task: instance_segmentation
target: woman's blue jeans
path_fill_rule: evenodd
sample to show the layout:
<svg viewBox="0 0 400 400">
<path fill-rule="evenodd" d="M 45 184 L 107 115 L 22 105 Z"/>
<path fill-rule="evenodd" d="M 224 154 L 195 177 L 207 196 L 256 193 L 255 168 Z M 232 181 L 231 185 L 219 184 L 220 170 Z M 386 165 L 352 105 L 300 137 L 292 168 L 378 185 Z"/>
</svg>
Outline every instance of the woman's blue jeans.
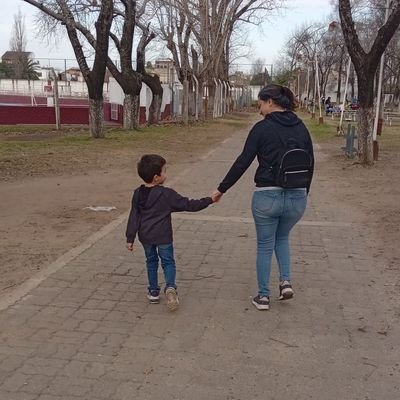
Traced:
<svg viewBox="0 0 400 400">
<path fill-rule="evenodd" d="M 304 213 L 307 202 L 307 194 L 305 189 L 280 189 L 276 189 L 255 191 L 252 200 L 252 212 L 256 227 L 257 241 L 257 258 L 256 265 L 257 269 L 258 293 L 261 296 L 269 296 L 269 284 L 273 251 L 276 255 L 279 268 L 280 281 L 290 280 L 291 276 L 290 251 L 289 242 L 289 233 L 294 226 L 301 218 Z"/>
<path fill-rule="evenodd" d="M 143 244 L 146 260 L 147 272 L 149 285 L 148 288 L 149 291 L 160 291 L 160 287 L 158 283 L 158 274 L 159 258 L 161 261 L 161 265 L 163 269 L 166 284 L 165 288 L 172 287 L 176 288 L 176 267 L 174 257 L 173 243 L 170 244 L 158 245 L 149 245 Z"/>
</svg>

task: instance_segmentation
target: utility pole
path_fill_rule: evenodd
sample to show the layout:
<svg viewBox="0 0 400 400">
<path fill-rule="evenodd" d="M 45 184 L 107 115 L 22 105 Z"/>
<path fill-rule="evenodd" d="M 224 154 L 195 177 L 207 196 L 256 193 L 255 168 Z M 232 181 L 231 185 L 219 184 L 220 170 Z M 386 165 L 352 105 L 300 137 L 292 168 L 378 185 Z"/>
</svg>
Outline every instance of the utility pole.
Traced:
<svg viewBox="0 0 400 400">
<path fill-rule="evenodd" d="M 59 130 L 61 129 L 60 114 L 59 98 L 58 87 L 58 80 L 54 68 L 51 68 L 51 72 L 54 82 L 54 86 L 53 90 L 54 96 L 55 116 L 56 122 L 56 129 Z"/>
<path fill-rule="evenodd" d="M 380 64 L 378 85 L 376 107 L 376 111 L 373 129 L 373 157 L 375 161 L 378 159 L 379 148 L 377 140 L 377 134 L 382 132 L 378 132 L 378 128 L 379 122 L 382 116 L 383 108 L 381 105 L 382 91 L 382 86 L 384 65 L 385 59 L 385 53 L 383 53 L 380 60 Z M 386 0 L 385 21 L 385 25 L 387 21 L 389 16 L 389 9 L 391 5 L 391 0 Z"/>
</svg>

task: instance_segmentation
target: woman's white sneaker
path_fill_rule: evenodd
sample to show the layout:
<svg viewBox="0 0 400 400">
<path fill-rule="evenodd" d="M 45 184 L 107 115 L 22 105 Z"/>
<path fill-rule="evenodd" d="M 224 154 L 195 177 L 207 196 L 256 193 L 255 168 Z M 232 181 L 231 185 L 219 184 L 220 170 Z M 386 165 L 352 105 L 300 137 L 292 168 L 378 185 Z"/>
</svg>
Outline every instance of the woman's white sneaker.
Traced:
<svg viewBox="0 0 400 400">
<path fill-rule="evenodd" d="M 268 296 L 262 296 L 258 295 L 252 299 L 252 304 L 259 310 L 269 310 L 269 306 L 270 300 Z"/>
</svg>

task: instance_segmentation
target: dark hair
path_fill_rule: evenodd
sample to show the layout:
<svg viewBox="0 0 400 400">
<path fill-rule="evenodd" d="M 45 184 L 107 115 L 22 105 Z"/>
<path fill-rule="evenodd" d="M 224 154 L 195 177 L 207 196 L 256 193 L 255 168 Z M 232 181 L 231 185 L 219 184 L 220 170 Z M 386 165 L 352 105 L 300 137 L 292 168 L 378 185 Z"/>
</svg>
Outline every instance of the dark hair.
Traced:
<svg viewBox="0 0 400 400">
<path fill-rule="evenodd" d="M 294 111 L 297 105 L 293 92 L 288 88 L 280 85 L 274 84 L 269 84 L 262 89 L 259 93 L 258 98 L 263 101 L 266 101 L 270 99 L 276 104 L 281 107 L 287 110 Z"/>
<path fill-rule="evenodd" d="M 137 165 L 137 170 L 139 175 L 143 180 L 143 181 L 147 183 L 151 183 L 155 175 L 161 175 L 161 171 L 163 167 L 166 163 L 166 160 L 161 156 L 154 154 L 147 154 L 143 155 Z"/>
</svg>

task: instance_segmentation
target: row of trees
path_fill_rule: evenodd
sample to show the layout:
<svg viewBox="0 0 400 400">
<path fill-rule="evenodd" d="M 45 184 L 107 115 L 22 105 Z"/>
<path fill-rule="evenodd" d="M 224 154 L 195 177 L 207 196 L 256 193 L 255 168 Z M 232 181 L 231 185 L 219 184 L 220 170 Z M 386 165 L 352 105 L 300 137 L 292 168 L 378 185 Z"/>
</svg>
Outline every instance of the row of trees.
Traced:
<svg viewBox="0 0 400 400">
<path fill-rule="evenodd" d="M 43 33 L 47 35 L 60 36 L 60 28 L 66 31 L 88 88 L 90 103 L 90 130 L 94 137 L 103 137 L 103 124 L 102 113 L 104 76 L 107 67 L 123 89 L 125 95 L 124 106 L 124 127 L 128 129 L 136 128 L 139 108 L 139 99 L 142 81 L 149 86 L 153 94 L 153 99 L 150 109 L 150 122 L 157 122 L 159 118 L 162 94 L 162 87 L 158 77 L 147 72 L 145 57 L 147 47 L 156 38 L 163 43 L 172 55 L 178 78 L 183 87 L 183 120 L 187 123 L 196 99 L 193 98 L 193 84 L 198 88 L 208 87 L 208 107 L 212 107 L 215 88 L 215 79 L 228 80 L 232 41 L 236 33 L 243 24 L 258 24 L 266 14 L 280 6 L 285 0 L 117 0 L 23 0 L 40 10 L 38 22 Z M 111 45 L 118 52 L 119 58 L 118 66 L 109 55 Z M 93 66 L 87 63 L 88 54 L 94 54 Z M 136 64 L 133 63 L 134 43 L 136 51 Z M 201 101 L 197 106 L 201 108 Z"/>
<path fill-rule="evenodd" d="M 400 103 L 400 33 L 398 28 L 400 24 L 400 0 L 394 0 L 390 2 L 390 6 L 386 13 L 385 0 L 339 0 L 335 11 L 328 22 L 300 26 L 293 33 L 286 45 L 285 55 L 280 61 L 280 66 L 277 78 L 283 83 L 289 83 L 298 75 L 300 70 L 309 70 L 311 78 L 308 87 L 307 99 L 314 90 L 313 78 L 316 74 L 315 68 L 318 64 L 318 71 L 321 96 L 325 94 L 327 84 L 333 77 L 337 77 L 336 96 L 336 102 L 341 101 L 342 91 L 348 58 L 350 57 L 352 64 L 349 82 L 351 96 L 354 96 L 356 82 L 360 109 L 358 113 L 359 149 L 361 161 L 367 164 L 373 163 L 373 126 L 374 116 L 373 112 L 374 102 L 378 95 L 377 90 L 377 82 L 378 68 L 382 54 L 386 51 L 384 70 L 384 93 L 392 93 L 395 102 Z M 314 92 L 311 97 L 316 98 Z M 387 13 L 387 21 L 384 20 Z"/>
</svg>

